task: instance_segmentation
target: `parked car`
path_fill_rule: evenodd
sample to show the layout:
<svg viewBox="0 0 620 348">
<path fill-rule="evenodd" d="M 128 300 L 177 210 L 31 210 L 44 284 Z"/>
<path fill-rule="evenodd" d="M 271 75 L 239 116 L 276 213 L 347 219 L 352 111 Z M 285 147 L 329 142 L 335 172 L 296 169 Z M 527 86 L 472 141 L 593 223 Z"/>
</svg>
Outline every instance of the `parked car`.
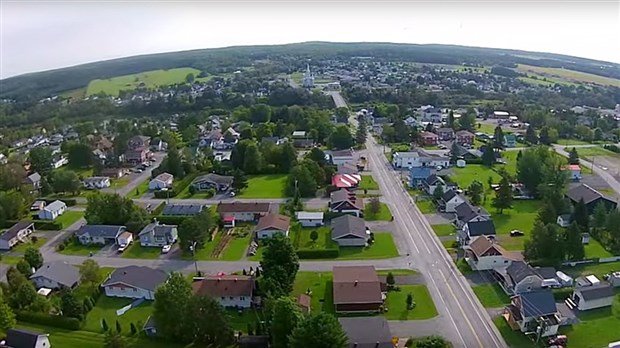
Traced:
<svg viewBox="0 0 620 348">
<path fill-rule="evenodd" d="M 564 346 L 568 343 L 567 342 L 568 339 L 566 335 L 559 335 L 554 338 L 549 339 L 548 344 L 551 346 L 555 346 L 553 345 L 560 346 Z"/>
<path fill-rule="evenodd" d="M 447 147 L 445 145 L 441 144 L 439 144 L 438 147 L 440 149 L 447 149 Z"/>
<path fill-rule="evenodd" d="M 129 244 L 121 244 L 117 250 L 120 253 L 124 252 L 127 248 L 128 248 Z"/>
<path fill-rule="evenodd" d="M 233 197 L 237 196 L 235 195 L 237 194 L 233 191 L 230 191 L 228 194 L 228 196 Z"/>
<path fill-rule="evenodd" d="M 167 254 L 171 249 L 171 245 L 164 245 L 162 248 L 161 252 L 164 254 Z"/>
<path fill-rule="evenodd" d="M 524 233 L 522 231 L 518 230 L 514 230 L 510 231 L 510 237 L 524 236 Z"/>
</svg>

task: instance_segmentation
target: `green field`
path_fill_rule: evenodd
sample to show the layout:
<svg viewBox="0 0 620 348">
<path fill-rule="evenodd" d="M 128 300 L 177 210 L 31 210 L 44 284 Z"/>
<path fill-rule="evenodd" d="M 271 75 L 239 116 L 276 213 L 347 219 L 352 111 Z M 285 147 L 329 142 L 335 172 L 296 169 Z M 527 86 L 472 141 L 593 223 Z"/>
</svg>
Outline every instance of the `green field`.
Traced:
<svg viewBox="0 0 620 348">
<path fill-rule="evenodd" d="M 84 212 L 82 211 L 76 211 L 66 210 L 64 213 L 55 220 L 54 221 L 58 223 L 62 223 L 63 229 L 66 229 L 72 225 L 84 216 Z"/>
<path fill-rule="evenodd" d="M 585 253 L 585 257 L 588 258 L 605 258 L 614 256 L 609 251 L 605 250 L 601 244 L 596 240 L 592 238 L 590 238 L 590 240 L 588 244 L 584 245 Z"/>
<path fill-rule="evenodd" d="M 369 203 L 366 203 L 366 205 L 364 211 L 364 216 L 365 220 L 370 221 L 389 221 L 392 219 L 392 215 L 388 206 L 384 203 L 380 203 L 380 208 L 378 213 L 374 214 L 369 211 Z"/>
<path fill-rule="evenodd" d="M 528 84 L 533 85 L 546 86 L 544 87 L 552 86 L 556 83 L 555 82 L 547 81 L 543 80 L 539 78 L 533 78 L 532 76 L 536 76 L 538 77 L 538 75 L 528 75 L 528 77 L 518 77 L 517 79 Z"/>
<path fill-rule="evenodd" d="M 448 236 L 455 235 L 455 226 L 451 224 L 444 224 L 440 225 L 433 225 L 431 226 L 437 236 Z"/>
<path fill-rule="evenodd" d="M 379 186 L 371 175 L 362 175 L 361 177 L 361 181 L 359 185 L 359 189 L 365 190 L 378 190 Z"/>
<path fill-rule="evenodd" d="M 534 74 L 546 77 L 557 78 L 567 82 L 590 83 L 620 87 L 620 80 L 596 75 L 587 73 L 581 72 L 560 68 L 553 68 L 541 67 L 519 64 L 516 70 L 520 72 L 529 73 L 534 73 Z"/>
<path fill-rule="evenodd" d="M 591 143 L 577 139 L 558 139 L 557 144 L 562 145 L 588 145 Z"/>
<path fill-rule="evenodd" d="M 124 90 L 135 90 L 142 82 L 148 88 L 155 88 L 161 86 L 165 86 L 180 83 L 185 83 L 186 76 L 191 73 L 195 76 L 201 73 L 198 69 L 190 68 L 175 68 L 173 69 L 148 71 L 140 73 L 115 77 L 103 80 L 98 79 L 90 82 L 87 87 L 86 96 L 88 96 L 102 92 L 114 96 L 118 96 L 119 91 Z"/>
<path fill-rule="evenodd" d="M 453 168 L 452 173 L 450 176 L 453 181 L 459 185 L 459 187 L 464 189 L 470 186 L 471 183 L 476 180 L 482 183 L 487 187 L 488 178 L 492 177 L 494 183 L 499 183 L 501 176 L 491 168 L 481 165 L 472 164 L 467 166 L 463 168 Z"/>
<path fill-rule="evenodd" d="M 134 323 L 137 327 L 139 322 L 144 324 L 149 316 L 152 312 L 152 301 L 146 301 L 135 308 L 132 308 L 121 316 L 117 316 L 116 311 L 121 308 L 133 302 L 133 299 L 112 298 L 105 296 L 100 296 L 92 310 L 87 315 L 83 329 L 87 331 L 98 332 L 102 332 L 101 325 L 101 320 L 105 319 L 110 328 L 114 328 L 117 319 L 121 326 L 124 333 L 128 333 L 130 329 L 130 323 Z"/>
<path fill-rule="evenodd" d="M 1 255 L 0 262 L 1 263 L 7 265 L 16 265 L 21 259 L 21 257 L 12 256 L 8 255 Z"/>
<path fill-rule="evenodd" d="M 560 327 L 560 334 L 566 334 L 569 338 L 571 347 L 596 348 L 607 346 L 608 343 L 620 340 L 620 311 L 620 296 L 616 296 L 612 307 L 603 308 L 584 312 L 581 312 L 579 316 L 581 321 L 578 325 Z M 617 289 L 616 294 L 620 293 Z"/>
<path fill-rule="evenodd" d="M 498 235 L 500 235 L 500 239 L 499 244 L 509 250 L 523 250 L 523 244 L 531 231 L 541 203 L 539 201 L 523 200 L 513 201 L 511 209 L 504 209 L 503 214 L 498 214 L 491 204 L 493 194 L 487 196 L 487 201 L 484 205 L 485 209 L 490 212 Z M 520 237 L 509 237 L 510 231 L 515 229 L 520 230 L 526 234 Z"/>
<path fill-rule="evenodd" d="M 537 347 L 535 343 L 519 331 L 513 331 L 507 323 L 505 319 L 501 316 L 493 319 L 493 321 L 509 347 L 514 348 L 533 348 Z M 571 340 L 571 346 L 573 346 L 572 343 L 572 337 Z"/>
<path fill-rule="evenodd" d="M 423 214 L 429 214 L 436 213 L 437 211 L 436 207 L 433 201 L 429 199 L 427 200 L 416 200 L 416 204 L 417 206 Z"/>
<path fill-rule="evenodd" d="M 594 147 L 589 147 L 577 148 L 577 150 L 579 157 L 586 159 L 598 156 L 606 156 L 620 159 L 620 154 L 618 154 L 599 146 L 592 146 Z M 570 151 L 569 147 L 566 151 Z"/>
<path fill-rule="evenodd" d="M 500 308 L 510 303 L 510 299 L 503 290 L 497 283 L 492 284 L 484 284 L 480 285 L 472 286 L 472 289 L 482 304 L 486 308 Z"/>
<path fill-rule="evenodd" d="M 240 232 L 234 235 L 234 236 L 229 242 L 222 254 L 220 258 L 221 260 L 230 261 L 237 261 L 241 259 L 245 256 L 245 252 L 249 246 L 252 238 L 252 234 L 253 226 L 245 225 L 244 227 L 240 226 L 236 227 L 235 230 Z"/>
<path fill-rule="evenodd" d="M 389 291 L 385 302 L 385 306 L 388 311 L 384 314 L 387 320 L 420 320 L 433 318 L 438 315 L 437 311 L 428 290 L 425 285 L 399 285 L 400 291 Z M 410 292 L 413 296 L 415 307 L 409 311 L 406 307 L 406 298 Z"/>
<path fill-rule="evenodd" d="M 275 174 L 273 175 L 266 175 L 252 176 L 248 178 L 248 187 L 239 193 L 237 197 L 242 198 L 285 198 L 284 190 L 286 182 L 288 176 L 284 174 Z"/>
</svg>

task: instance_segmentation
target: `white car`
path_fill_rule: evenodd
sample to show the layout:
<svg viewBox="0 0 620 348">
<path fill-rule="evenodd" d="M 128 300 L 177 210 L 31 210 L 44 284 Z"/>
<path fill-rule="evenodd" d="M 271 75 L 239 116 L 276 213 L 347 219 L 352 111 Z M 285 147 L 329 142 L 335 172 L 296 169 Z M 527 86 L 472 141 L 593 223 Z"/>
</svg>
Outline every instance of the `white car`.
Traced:
<svg viewBox="0 0 620 348">
<path fill-rule="evenodd" d="M 171 245 L 164 245 L 162 248 L 161 252 L 164 254 L 168 253 L 171 249 Z"/>
<path fill-rule="evenodd" d="M 121 244 L 117 250 L 120 253 L 124 252 L 127 248 L 130 245 L 126 244 Z"/>
</svg>

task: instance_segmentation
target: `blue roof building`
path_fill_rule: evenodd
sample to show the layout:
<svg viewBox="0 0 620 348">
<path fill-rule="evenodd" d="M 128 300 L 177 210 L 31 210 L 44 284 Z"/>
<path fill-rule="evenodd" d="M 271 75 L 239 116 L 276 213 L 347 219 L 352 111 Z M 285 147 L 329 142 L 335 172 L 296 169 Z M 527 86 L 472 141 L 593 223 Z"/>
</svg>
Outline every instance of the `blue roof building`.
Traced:
<svg viewBox="0 0 620 348">
<path fill-rule="evenodd" d="M 423 180 L 427 178 L 431 175 L 431 168 L 429 167 L 412 167 L 411 169 L 410 167 L 409 178 L 409 186 L 412 187 L 416 187 L 420 186 Z"/>
</svg>

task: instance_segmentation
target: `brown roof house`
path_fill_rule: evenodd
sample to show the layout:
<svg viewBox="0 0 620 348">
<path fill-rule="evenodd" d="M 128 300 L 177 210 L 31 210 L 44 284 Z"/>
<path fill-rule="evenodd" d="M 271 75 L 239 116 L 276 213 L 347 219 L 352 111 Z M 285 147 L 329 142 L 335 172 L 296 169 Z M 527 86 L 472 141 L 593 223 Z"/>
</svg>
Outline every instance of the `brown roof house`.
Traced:
<svg viewBox="0 0 620 348">
<path fill-rule="evenodd" d="M 384 303 L 385 295 L 382 291 L 381 283 L 373 266 L 335 266 L 333 269 L 333 299 L 336 313 L 350 313 L 379 312 Z"/>
<path fill-rule="evenodd" d="M 351 192 L 343 188 L 337 191 L 331 192 L 330 199 L 329 208 L 331 212 L 345 213 L 354 215 L 360 217 L 362 214 L 364 207 L 363 199 L 361 197 L 357 197 L 354 192 Z"/>
<path fill-rule="evenodd" d="M 230 308 L 250 308 L 252 303 L 252 299 L 255 281 L 252 276 L 234 275 L 224 275 L 220 276 L 207 276 L 202 279 L 192 283 L 193 294 L 208 296 L 218 301 L 223 307 Z"/>
<path fill-rule="evenodd" d="M 475 135 L 472 133 L 468 131 L 464 130 L 461 130 L 456 132 L 456 140 L 458 144 L 473 144 L 475 139 Z"/>
<path fill-rule="evenodd" d="M 269 213 L 270 209 L 270 203 L 248 202 L 240 202 L 227 203 L 220 203 L 217 208 L 217 211 L 223 219 L 230 218 L 239 221 L 257 221 L 261 217 Z"/>
<path fill-rule="evenodd" d="M 509 266 L 514 261 L 523 261 L 523 255 L 519 252 L 507 251 L 492 239 L 482 234 L 482 236 L 477 237 L 464 248 L 466 253 L 465 259 L 472 268 L 474 270 L 480 271 Z"/>
<path fill-rule="evenodd" d="M 256 237 L 259 239 L 264 239 L 273 237 L 276 234 L 282 234 L 288 237 L 290 222 L 290 218 L 286 216 L 278 214 L 267 214 L 259 219 L 258 223 L 255 229 Z"/>
<path fill-rule="evenodd" d="M 309 314 L 311 311 L 311 296 L 306 294 L 300 294 L 297 298 L 297 304 L 301 310 L 304 314 Z"/>
<path fill-rule="evenodd" d="M 438 144 L 439 138 L 439 136 L 431 132 L 425 131 L 424 131 L 420 133 L 419 138 L 421 141 L 423 145 L 434 145 Z"/>
</svg>

